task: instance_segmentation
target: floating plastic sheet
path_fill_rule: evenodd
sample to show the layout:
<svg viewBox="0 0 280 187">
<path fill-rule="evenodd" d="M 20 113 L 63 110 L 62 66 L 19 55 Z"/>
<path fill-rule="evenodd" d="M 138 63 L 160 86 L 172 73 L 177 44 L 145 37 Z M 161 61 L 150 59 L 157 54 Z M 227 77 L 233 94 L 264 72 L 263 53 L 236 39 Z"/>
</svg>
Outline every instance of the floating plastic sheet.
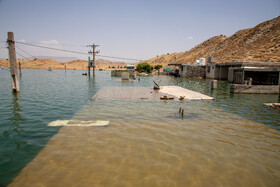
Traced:
<svg viewBox="0 0 280 187">
<path fill-rule="evenodd" d="M 54 121 L 48 124 L 48 126 L 76 126 L 81 127 L 98 126 L 107 126 L 109 123 L 109 121 L 99 121 L 101 120 L 93 121 L 85 121 L 69 120 L 57 120 L 55 121 Z"/>
</svg>

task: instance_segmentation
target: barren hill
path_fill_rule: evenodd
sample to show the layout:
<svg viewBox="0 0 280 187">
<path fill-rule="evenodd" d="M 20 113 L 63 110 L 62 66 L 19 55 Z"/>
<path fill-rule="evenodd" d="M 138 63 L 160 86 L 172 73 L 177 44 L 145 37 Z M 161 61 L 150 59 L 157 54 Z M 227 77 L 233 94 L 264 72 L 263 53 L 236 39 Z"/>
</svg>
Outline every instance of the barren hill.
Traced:
<svg viewBox="0 0 280 187">
<path fill-rule="evenodd" d="M 88 61 L 79 60 L 75 60 L 70 62 L 62 63 L 49 59 L 45 59 L 27 60 L 17 59 L 17 63 L 21 63 L 22 70 L 23 69 L 47 69 L 50 67 L 53 69 L 64 69 L 66 65 L 66 69 L 86 69 L 88 65 Z M 120 68 L 126 66 L 127 64 L 123 62 L 112 62 L 107 60 L 99 59 L 97 60 L 96 61 L 96 69 L 109 69 L 113 67 L 118 68 Z M 7 68 L 9 67 L 9 63 L 8 59 L 4 60 L 0 60 L 0 68 Z"/>
<path fill-rule="evenodd" d="M 163 64 L 165 67 L 168 63 L 189 64 L 194 64 L 196 59 L 203 58 L 210 58 L 208 57 L 216 58 L 217 63 L 236 62 L 254 62 L 258 61 L 265 62 L 280 62 L 280 15 L 279 17 L 269 20 L 258 25 L 253 28 L 246 29 L 238 31 L 233 35 L 229 37 L 222 35 L 213 37 L 196 46 L 190 50 L 186 52 L 178 53 L 173 53 L 169 55 L 162 55 L 148 60 L 149 63 L 154 64 Z"/>
</svg>

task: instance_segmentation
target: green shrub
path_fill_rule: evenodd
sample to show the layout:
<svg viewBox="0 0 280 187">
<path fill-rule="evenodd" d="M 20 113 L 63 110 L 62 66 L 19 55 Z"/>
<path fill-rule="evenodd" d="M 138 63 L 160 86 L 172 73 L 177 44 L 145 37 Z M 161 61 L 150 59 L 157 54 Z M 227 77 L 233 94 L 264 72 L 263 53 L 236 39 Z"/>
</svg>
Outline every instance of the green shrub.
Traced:
<svg viewBox="0 0 280 187">
<path fill-rule="evenodd" d="M 151 73 L 153 70 L 153 66 L 152 66 L 146 62 L 142 62 L 144 63 L 139 63 L 136 68 L 137 68 L 138 72 L 142 72 Z"/>
<path fill-rule="evenodd" d="M 158 70 L 162 68 L 162 65 L 156 65 L 155 64 L 154 69 Z"/>
</svg>

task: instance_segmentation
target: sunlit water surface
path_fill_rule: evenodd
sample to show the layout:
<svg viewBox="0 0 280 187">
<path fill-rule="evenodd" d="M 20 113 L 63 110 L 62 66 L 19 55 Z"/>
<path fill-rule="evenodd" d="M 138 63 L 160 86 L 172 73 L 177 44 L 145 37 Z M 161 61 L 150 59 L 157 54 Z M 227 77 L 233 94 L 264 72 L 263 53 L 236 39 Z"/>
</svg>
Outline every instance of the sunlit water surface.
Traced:
<svg viewBox="0 0 280 187">
<path fill-rule="evenodd" d="M 110 72 L 97 72 L 95 78 L 90 78 L 81 75 L 82 71 L 71 71 L 55 70 L 51 72 L 44 70 L 24 70 L 21 80 L 21 94 L 17 97 L 11 95 L 9 75 L 0 70 L 1 86 L 1 90 L 6 94 L 1 94 L 1 141 L 0 184 L 5 185 L 13 180 L 10 186 L 113 186 L 229 186 L 280 186 L 280 111 L 265 107 L 262 103 L 279 101 L 279 95 L 229 94 L 229 84 L 221 81 L 217 90 L 211 91 L 209 80 L 173 78 L 165 76 L 141 77 L 141 82 L 122 82 L 117 78 L 111 78 Z M 165 101 L 90 99 L 101 87 L 120 86 L 153 86 L 153 79 L 161 85 L 177 85 L 215 97 L 215 101 Z M 109 120 L 110 124 L 106 127 L 47 127 L 48 122 L 59 120 Z M 178 109 L 182 107 L 185 111 L 184 119 L 178 118 Z"/>
</svg>

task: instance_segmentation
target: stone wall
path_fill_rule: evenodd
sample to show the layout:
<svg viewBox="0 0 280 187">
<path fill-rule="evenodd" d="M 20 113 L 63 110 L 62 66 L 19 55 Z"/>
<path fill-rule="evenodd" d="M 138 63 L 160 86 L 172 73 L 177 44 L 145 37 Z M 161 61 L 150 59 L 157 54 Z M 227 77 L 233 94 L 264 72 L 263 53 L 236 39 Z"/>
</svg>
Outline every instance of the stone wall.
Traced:
<svg viewBox="0 0 280 187">
<path fill-rule="evenodd" d="M 190 77 L 188 78 L 194 77 L 205 78 L 206 76 L 206 66 L 202 66 L 186 65 L 182 65 L 180 69 L 181 69 L 180 74 L 181 77 Z"/>
</svg>

